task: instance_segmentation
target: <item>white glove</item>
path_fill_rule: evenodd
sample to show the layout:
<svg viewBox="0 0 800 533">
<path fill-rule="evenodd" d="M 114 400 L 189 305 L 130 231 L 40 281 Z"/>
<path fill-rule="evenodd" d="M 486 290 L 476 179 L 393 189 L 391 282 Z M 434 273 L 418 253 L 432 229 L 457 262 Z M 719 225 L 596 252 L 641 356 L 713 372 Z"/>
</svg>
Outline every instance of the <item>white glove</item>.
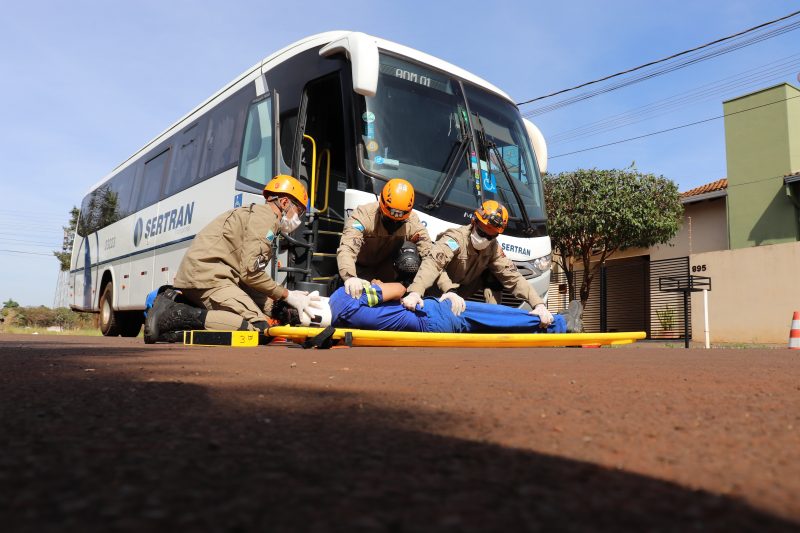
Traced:
<svg viewBox="0 0 800 533">
<path fill-rule="evenodd" d="M 454 315 L 458 316 L 465 311 L 466 307 L 465 301 L 462 297 L 457 294 L 453 292 L 447 292 L 440 297 L 439 301 L 441 302 L 447 300 L 451 302 L 451 309 Z"/>
<path fill-rule="evenodd" d="M 411 292 L 401 300 L 402 305 L 407 309 L 413 311 L 415 310 L 417 305 L 421 308 L 425 306 L 422 297 L 416 292 Z"/>
<path fill-rule="evenodd" d="M 531 315 L 535 315 L 539 317 L 541 326 L 546 327 L 550 325 L 553 321 L 554 317 L 544 304 L 537 304 L 532 311 L 527 314 Z"/>
<path fill-rule="evenodd" d="M 288 304 L 296 309 L 301 316 L 304 312 L 312 320 L 314 315 L 307 309 L 312 306 L 317 308 L 320 304 L 320 298 L 318 292 L 309 293 L 305 291 L 290 290 L 285 300 Z"/>
<path fill-rule="evenodd" d="M 346 293 L 354 299 L 358 299 L 362 295 L 363 289 L 363 284 L 366 282 L 362 279 L 357 277 L 351 277 L 345 281 L 344 285 Z"/>
</svg>

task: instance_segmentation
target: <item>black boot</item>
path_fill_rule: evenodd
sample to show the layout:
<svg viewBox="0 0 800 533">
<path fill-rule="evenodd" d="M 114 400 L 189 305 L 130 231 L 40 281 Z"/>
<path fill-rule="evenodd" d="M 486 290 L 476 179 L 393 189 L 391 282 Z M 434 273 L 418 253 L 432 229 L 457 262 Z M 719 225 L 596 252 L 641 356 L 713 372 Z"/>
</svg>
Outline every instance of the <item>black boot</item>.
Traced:
<svg viewBox="0 0 800 533">
<path fill-rule="evenodd" d="M 144 339 L 145 343 L 150 344 L 157 342 L 166 332 L 203 329 L 207 312 L 206 310 L 175 302 L 168 296 L 167 291 L 157 297 L 145 320 Z"/>
<path fill-rule="evenodd" d="M 162 332 L 158 339 L 158 342 L 169 343 L 184 343 L 184 331 L 170 331 L 168 332 Z"/>
</svg>

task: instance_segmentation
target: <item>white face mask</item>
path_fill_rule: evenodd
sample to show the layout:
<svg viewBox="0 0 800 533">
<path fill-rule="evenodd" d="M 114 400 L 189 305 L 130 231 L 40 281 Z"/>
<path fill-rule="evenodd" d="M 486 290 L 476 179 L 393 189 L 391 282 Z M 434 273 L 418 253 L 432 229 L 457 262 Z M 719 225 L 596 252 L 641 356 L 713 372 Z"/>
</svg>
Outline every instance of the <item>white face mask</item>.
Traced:
<svg viewBox="0 0 800 533">
<path fill-rule="evenodd" d="M 477 250 L 482 250 L 486 248 L 491 244 L 491 240 L 477 234 L 477 233 L 474 229 L 470 234 L 470 238 L 472 246 Z"/>
<path fill-rule="evenodd" d="M 291 218 L 288 218 L 286 214 L 292 207 L 283 212 L 280 222 L 280 228 L 281 232 L 287 235 L 291 234 L 294 231 L 301 225 L 301 220 L 296 210 L 295 211 Z"/>
<path fill-rule="evenodd" d="M 294 231 L 301 225 L 301 221 L 297 213 L 294 213 L 291 218 L 287 218 L 285 212 L 280 221 L 280 229 L 282 233 L 286 234 L 290 234 Z"/>
</svg>

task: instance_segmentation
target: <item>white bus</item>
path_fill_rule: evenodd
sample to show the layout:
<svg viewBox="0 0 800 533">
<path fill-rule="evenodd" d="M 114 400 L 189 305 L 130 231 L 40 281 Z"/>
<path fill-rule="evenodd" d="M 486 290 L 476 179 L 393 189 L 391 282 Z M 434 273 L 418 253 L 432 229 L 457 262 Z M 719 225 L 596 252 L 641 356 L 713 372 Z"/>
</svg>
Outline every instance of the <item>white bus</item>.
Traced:
<svg viewBox="0 0 800 533">
<path fill-rule="evenodd" d="M 315 35 L 294 43 L 261 61 L 152 140 L 92 188 L 83 200 L 72 254 L 69 286 L 72 309 L 99 312 L 101 329 L 105 335 L 135 336 L 140 332 L 146 295 L 154 289 L 172 282 L 182 257 L 196 233 L 223 211 L 263 200 L 261 192 L 266 181 L 280 172 L 300 177 L 309 187 L 311 208 L 306 223 L 290 238 L 279 239 L 276 260 L 270 266 L 274 278 L 290 287 L 330 294 L 338 282 L 335 254 L 344 220 L 356 205 L 375 200 L 385 181 L 397 176 L 410 180 L 416 191 L 415 209 L 433 238 L 448 227 L 465 224 L 482 199 L 496 199 L 510 210 L 509 227 L 500 238 L 504 251 L 544 299 L 549 285 L 551 257 L 540 174 L 546 166 L 546 146 L 537 128 L 523 119 L 509 96 L 483 79 L 425 53 L 361 33 L 338 31 Z M 520 305 L 507 293 L 501 298 L 506 305 Z"/>
</svg>

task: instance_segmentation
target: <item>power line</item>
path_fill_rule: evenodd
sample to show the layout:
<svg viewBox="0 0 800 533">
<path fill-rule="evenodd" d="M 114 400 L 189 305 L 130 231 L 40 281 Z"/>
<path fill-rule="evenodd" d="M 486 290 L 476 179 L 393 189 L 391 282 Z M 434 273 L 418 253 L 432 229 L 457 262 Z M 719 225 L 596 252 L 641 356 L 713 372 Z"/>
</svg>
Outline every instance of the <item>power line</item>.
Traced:
<svg viewBox="0 0 800 533">
<path fill-rule="evenodd" d="M 527 111 L 523 116 L 528 117 L 542 114 L 603 94 L 671 72 L 711 58 L 719 56 L 796 29 L 800 28 L 800 21 L 793 23 L 789 26 L 773 30 L 763 35 L 753 37 L 748 40 L 729 45 L 725 48 L 712 51 L 694 58 L 687 59 L 682 62 L 666 66 L 649 73 L 646 72 L 637 76 L 617 82 L 609 86 L 584 93 L 538 108 Z"/>
<path fill-rule="evenodd" d="M 798 95 L 765 104 L 710 118 L 658 131 L 613 142 L 595 146 L 562 154 L 554 155 L 547 159 L 553 159 L 610 146 L 615 145 L 672 131 L 704 123 L 745 112 L 764 107 L 796 98 L 800 98 L 800 95 Z"/>
<path fill-rule="evenodd" d="M 24 231 L 6 232 L 0 232 L 0 236 L 24 237 L 37 238 L 46 238 L 51 237 L 60 239 L 63 234 L 63 231 L 58 231 L 57 234 L 55 232 L 46 230 L 22 230 Z"/>
<path fill-rule="evenodd" d="M 10 242 L 19 243 L 30 246 L 43 247 L 60 248 L 64 243 L 53 244 L 41 241 L 34 241 L 22 239 L 14 239 L 0 238 L 0 243 L 6 244 Z"/>
<path fill-rule="evenodd" d="M 761 86 L 774 80 L 782 79 L 785 75 L 794 73 L 800 65 L 800 53 L 798 53 L 714 82 L 702 85 L 694 89 L 676 94 L 667 98 L 643 105 L 609 117 L 563 131 L 548 135 L 548 145 L 552 146 L 617 129 L 663 115 L 675 109 L 723 95 L 748 87 Z"/>
<path fill-rule="evenodd" d="M 54 257 L 52 253 L 47 253 L 33 252 L 17 250 L 5 249 L 0 249 L 0 252 L 5 253 L 16 253 L 21 254 L 36 255 Z"/>
<path fill-rule="evenodd" d="M 790 18 L 800 14 L 800 10 L 779 18 L 761 24 L 739 32 L 681 52 L 622 71 L 565 89 L 517 103 L 518 106 L 527 104 L 561 94 L 604 81 L 673 59 L 735 38 Z"/>
</svg>

